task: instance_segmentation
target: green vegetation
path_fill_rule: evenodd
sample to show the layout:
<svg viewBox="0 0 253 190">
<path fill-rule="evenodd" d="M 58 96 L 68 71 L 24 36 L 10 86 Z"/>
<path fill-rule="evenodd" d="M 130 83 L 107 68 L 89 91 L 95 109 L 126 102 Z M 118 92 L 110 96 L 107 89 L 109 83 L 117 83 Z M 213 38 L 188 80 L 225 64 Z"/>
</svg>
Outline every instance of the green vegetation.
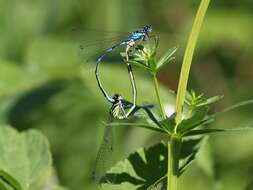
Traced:
<svg viewBox="0 0 253 190">
<path fill-rule="evenodd" d="M 91 182 L 90 178 L 95 162 L 96 155 L 105 126 L 112 126 L 114 131 L 114 154 L 110 158 L 113 164 L 105 176 L 111 183 L 102 183 L 103 189 L 152 190 L 157 189 L 184 190 L 227 190 L 249 190 L 253 188 L 252 167 L 253 153 L 251 149 L 253 144 L 252 117 L 252 50 L 252 11 L 253 5 L 251 1 L 232 2 L 228 0 L 211 1 L 208 9 L 209 0 L 181 2 L 175 0 L 167 1 L 108 1 L 103 2 L 77 1 L 15 1 L 1 0 L 0 5 L 0 138 L 0 190 L 30 190 L 97 189 L 97 185 Z M 140 109 L 134 116 L 124 120 L 115 120 L 110 123 L 105 123 L 109 108 L 97 87 L 94 75 L 94 64 L 85 62 L 79 54 L 78 46 L 93 37 L 98 40 L 102 34 L 93 28 L 109 31 L 130 31 L 143 25 L 144 20 L 153 26 L 155 32 L 159 37 L 142 44 L 139 49 L 132 51 L 129 62 L 133 65 L 138 91 L 137 104 L 142 105 L 153 104 L 146 110 Z M 126 100 L 131 100 L 131 88 L 123 61 L 125 54 L 117 55 L 121 64 L 101 63 L 101 77 L 107 89 L 112 93 L 121 93 Z M 186 44 L 185 43 L 193 22 L 192 31 Z M 84 26 L 92 30 L 80 29 Z M 115 62 L 114 56 L 110 62 Z"/>
</svg>

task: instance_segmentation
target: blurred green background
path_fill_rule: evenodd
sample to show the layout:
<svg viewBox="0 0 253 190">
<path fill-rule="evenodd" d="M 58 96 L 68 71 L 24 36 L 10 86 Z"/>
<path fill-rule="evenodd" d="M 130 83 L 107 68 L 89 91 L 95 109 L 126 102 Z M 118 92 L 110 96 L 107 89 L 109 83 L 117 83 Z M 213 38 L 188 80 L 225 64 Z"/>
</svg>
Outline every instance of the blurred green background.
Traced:
<svg viewBox="0 0 253 190">
<path fill-rule="evenodd" d="M 131 31 L 146 24 L 152 25 L 154 32 L 160 35 L 160 53 L 175 45 L 179 47 L 175 64 L 169 65 L 160 72 L 159 79 L 163 86 L 163 101 L 169 106 L 173 105 L 175 96 L 166 89 L 176 90 L 185 45 L 199 1 L 195 0 L 156 0 L 109 0 L 105 1 L 99 0 L 0 0 L 0 122 L 9 124 L 21 131 L 30 128 L 37 128 L 49 138 L 57 176 L 62 185 L 76 190 L 87 189 L 97 189 L 90 181 L 91 174 L 103 131 L 102 122 L 106 120 L 109 106 L 105 101 L 96 85 L 94 74 L 94 65 L 85 63 L 83 57 L 79 55 L 78 47 L 82 42 L 90 39 L 90 35 L 100 38 L 103 34 L 95 31 Z M 253 57 L 253 0 L 234 1 L 228 0 L 212 0 L 204 25 L 202 29 L 191 72 L 189 87 L 207 96 L 218 95 L 225 95 L 224 99 L 212 108 L 217 110 L 237 102 L 252 98 L 253 67 L 252 63 Z M 253 132 L 248 132 L 212 135 L 202 149 L 199 157 L 183 176 L 180 180 L 180 189 L 195 190 L 209 189 L 236 190 L 253 190 Z M 158 140 L 160 136 L 138 129 L 115 129 L 116 160 L 123 158 L 130 152 L 141 146 L 147 146 Z M 101 70 L 106 87 L 112 93 L 118 92 L 128 99 L 132 96 L 125 67 L 119 64 L 104 64 Z M 237 127 L 253 123 L 252 117 L 253 107 L 249 106 L 229 113 L 219 118 L 212 126 L 221 127 Z M 153 102 L 155 98 L 150 77 L 136 68 L 138 91 L 138 102 Z"/>
</svg>

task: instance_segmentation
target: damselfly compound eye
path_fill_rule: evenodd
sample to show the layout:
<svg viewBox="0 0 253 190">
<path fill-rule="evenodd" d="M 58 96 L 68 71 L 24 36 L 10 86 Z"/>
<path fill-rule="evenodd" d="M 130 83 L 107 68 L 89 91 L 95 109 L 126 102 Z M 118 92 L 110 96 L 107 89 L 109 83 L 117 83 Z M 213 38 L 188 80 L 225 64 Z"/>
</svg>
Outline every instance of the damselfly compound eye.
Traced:
<svg viewBox="0 0 253 190">
<path fill-rule="evenodd" d="M 152 32 L 152 27 L 148 25 L 146 25 L 145 27 L 144 25 L 143 31 L 147 33 L 148 32 Z"/>
</svg>

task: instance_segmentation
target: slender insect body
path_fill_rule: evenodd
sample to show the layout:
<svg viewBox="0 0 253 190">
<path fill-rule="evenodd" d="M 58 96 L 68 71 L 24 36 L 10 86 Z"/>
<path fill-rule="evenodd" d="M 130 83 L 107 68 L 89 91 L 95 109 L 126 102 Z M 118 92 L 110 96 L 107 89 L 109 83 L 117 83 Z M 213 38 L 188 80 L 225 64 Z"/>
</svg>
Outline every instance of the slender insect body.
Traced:
<svg viewBox="0 0 253 190">
<path fill-rule="evenodd" d="M 136 31 L 132 33 L 128 38 L 131 42 L 132 39 L 132 41 L 136 41 L 141 40 L 147 35 L 145 34 L 147 33 L 143 32 Z"/>
<path fill-rule="evenodd" d="M 127 64 L 129 76 L 132 88 L 133 98 L 133 102 L 132 106 L 128 111 L 126 114 L 125 109 L 121 102 L 120 98 L 116 100 L 115 97 L 111 97 L 106 91 L 103 86 L 100 80 L 99 73 L 99 64 L 102 62 L 103 58 L 115 49 L 121 46 L 126 46 L 126 58 L 127 62 L 129 60 L 128 53 L 131 48 L 135 46 L 135 42 L 140 40 L 145 41 L 148 37 L 148 33 L 152 32 L 152 30 L 151 26 L 146 25 L 140 30 L 130 33 L 130 34 L 127 39 L 124 40 L 105 50 L 104 54 L 103 54 L 97 58 L 96 65 L 95 74 L 98 85 L 101 91 L 108 102 L 112 103 L 113 110 L 112 112 L 112 116 L 121 119 L 127 118 L 131 113 L 134 109 L 136 105 L 136 99 L 137 93 L 133 72 L 130 64 Z"/>
</svg>

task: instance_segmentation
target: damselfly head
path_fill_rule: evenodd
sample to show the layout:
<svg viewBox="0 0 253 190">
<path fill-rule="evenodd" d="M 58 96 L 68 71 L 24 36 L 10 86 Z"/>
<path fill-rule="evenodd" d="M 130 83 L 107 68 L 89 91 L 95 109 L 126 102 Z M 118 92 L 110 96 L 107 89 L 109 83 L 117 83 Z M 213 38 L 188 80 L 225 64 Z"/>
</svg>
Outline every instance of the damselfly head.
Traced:
<svg viewBox="0 0 253 190">
<path fill-rule="evenodd" d="M 152 27 L 150 25 L 146 25 L 143 27 L 143 31 L 146 33 L 152 32 Z"/>
<path fill-rule="evenodd" d="M 116 93 L 113 97 L 113 98 L 115 101 L 116 102 L 123 99 L 121 95 L 117 94 Z"/>
</svg>

